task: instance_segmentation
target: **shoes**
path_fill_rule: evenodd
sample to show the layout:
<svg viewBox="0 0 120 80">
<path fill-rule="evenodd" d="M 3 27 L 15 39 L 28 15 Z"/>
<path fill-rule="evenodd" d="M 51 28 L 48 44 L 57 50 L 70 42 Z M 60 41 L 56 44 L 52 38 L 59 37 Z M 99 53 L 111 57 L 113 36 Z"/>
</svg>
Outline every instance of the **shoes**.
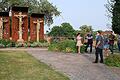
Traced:
<svg viewBox="0 0 120 80">
<path fill-rule="evenodd" d="M 96 61 L 92 62 L 95 63 L 99 63 Z"/>
<path fill-rule="evenodd" d="M 100 61 L 100 63 L 105 63 L 102 61 Z"/>
<path fill-rule="evenodd" d="M 98 63 L 98 61 L 94 61 L 93 63 Z M 100 61 L 100 63 L 105 63 L 102 61 Z"/>
</svg>

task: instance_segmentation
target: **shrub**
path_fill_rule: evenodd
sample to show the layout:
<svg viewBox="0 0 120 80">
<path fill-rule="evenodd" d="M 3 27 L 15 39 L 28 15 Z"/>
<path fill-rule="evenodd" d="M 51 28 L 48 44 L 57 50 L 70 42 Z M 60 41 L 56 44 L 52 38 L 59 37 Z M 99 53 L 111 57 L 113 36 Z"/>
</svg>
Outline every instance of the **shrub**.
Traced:
<svg viewBox="0 0 120 80">
<path fill-rule="evenodd" d="M 15 47 L 16 43 L 17 42 L 12 41 L 11 43 L 11 47 Z"/>
<path fill-rule="evenodd" d="M 105 64 L 109 66 L 116 67 L 120 67 L 120 55 L 118 54 L 114 54 L 109 56 L 105 59 Z"/>
<path fill-rule="evenodd" d="M 65 41 L 61 41 L 57 43 L 54 43 L 50 44 L 50 45 L 48 49 L 48 50 L 52 51 L 56 51 L 67 52 L 71 52 L 75 53 L 76 51 L 76 44 L 74 40 L 63 40 Z"/>
<path fill-rule="evenodd" d="M 86 45 L 82 45 L 80 49 L 80 52 L 83 53 L 85 52 Z"/>
<path fill-rule="evenodd" d="M 0 44 L 0 48 L 4 48 L 6 46 L 4 44 Z"/>
<path fill-rule="evenodd" d="M 48 47 L 48 43 L 46 42 L 33 42 L 33 43 L 29 45 L 32 47 Z"/>
<path fill-rule="evenodd" d="M 5 46 L 7 47 L 12 47 L 12 43 L 10 43 Z"/>
<path fill-rule="evenodd" d="M 16 43 L 15 47 L 18 48 L 19 47 L 23 47 L 23 43 Z"/>
<path fill-rule="evenodd" d="M 29 46 L 27 42 L 26 42 L 22 45 L 26 48 Z"/>
<path fill-rule="evenodd" d="M 11 47 L 13 45 L 11 44 L 12 42 L 13 41 L 1 39 L 0 42 L 2 48 L 3 46 L 6 47 Z"/>
<path fill-rule="evenodd" d="M 48 50 L 51 51 L 59 51 L 58 44 L 59 43 L 53 43 L 49 45 Z"/>
</svg>

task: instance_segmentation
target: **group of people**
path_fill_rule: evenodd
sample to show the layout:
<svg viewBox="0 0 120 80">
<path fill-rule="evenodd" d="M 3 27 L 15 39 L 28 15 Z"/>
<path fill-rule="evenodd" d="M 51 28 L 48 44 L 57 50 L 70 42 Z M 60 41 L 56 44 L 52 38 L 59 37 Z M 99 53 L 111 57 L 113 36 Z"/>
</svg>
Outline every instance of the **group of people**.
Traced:
<svg viewBox="0 0 120 80">
<path fill-rule="evenodd" d="M 108 51 L 109 49 L 112 55 L 114 52 L 113 50 L 114 46 L 115 36 L 111 30 L 108 36 L 108 34 L 103 34 L 103 32 L 101 31 L 97 31 L 96 37 L 95 40 L 95 54 L 96 58 L 94 62 L 94 63 L 98 63 L 99 57 L 100 55 L 101 61 L 100 59 L 100 63 L 103 63 L 103 51 L 104 49 L 105 56 L 109 56 L 109 52 Z M 93 37 L 92 32 L 89 32 L 85 37 L 85 43 L 84 43 L 86 46 L 85 50 L 86 54 L 88 51 L 87 50 L 89 46 L 90 48 L 90 53 L 92 53 L 93 41 Z M 80 33 L 78 33 L 76 38 L 77 42 L 76 47 L 77 45 L 78 54 L 80 54 L 80 47 L 84 44 L 82 42 L 82 38 Z M 117 42 L 118 46 L 120 52 L 120 35 L 118 35 L 118 36 Z"/>
</svg>

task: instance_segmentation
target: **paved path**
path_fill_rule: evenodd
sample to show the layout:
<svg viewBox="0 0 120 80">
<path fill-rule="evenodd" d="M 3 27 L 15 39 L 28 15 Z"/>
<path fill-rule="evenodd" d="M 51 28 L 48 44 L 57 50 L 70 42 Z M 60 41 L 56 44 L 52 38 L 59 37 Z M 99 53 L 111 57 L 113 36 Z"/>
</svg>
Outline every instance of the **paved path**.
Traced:
<svg viewBox="0 0 120 80">
<path fill-rule="evenodd" d="M 72 80 L 120 80 L 120 76 L 117 75 L 112 72 L 110 72 L 112 71 L 108 68 L 103 64 L 97 63 L 99 64 L 93 64 L 91 59 L 87 58 L 86 55 L 70 54 L 68 52 L 68 54 L 53 52 L 49 52 L 46 50 L 29 50 L 31 49 L 27 50 L 28 52 L 29 53 L 39 60 L 49 65 L 53 68 L 64 73 Z"/>
<path fill-rule="evenodd" d="M 27 51 L 31 50 L 34 51 L 47 50 L 47 48 L 26 48 L 23 47 L 19 48 L 0 48 L 0 51 L 7 51 L 5 50 L 10 51 Z"/>
</svg>

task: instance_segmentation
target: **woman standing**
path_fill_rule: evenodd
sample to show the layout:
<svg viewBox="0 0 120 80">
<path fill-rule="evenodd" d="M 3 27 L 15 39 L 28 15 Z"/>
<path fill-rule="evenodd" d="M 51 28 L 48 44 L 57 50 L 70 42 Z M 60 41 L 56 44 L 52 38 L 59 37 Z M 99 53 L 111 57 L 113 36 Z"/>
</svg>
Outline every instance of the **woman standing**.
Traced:
<svg viewBox="0 0 120 80">
<path fill-rule="evenodd" d="M 76 38 L 77 42 L 76 47 L 77 45 L 77 51 L 79 55 L 80 53 L 80 47 L 83 45 L 81 41 L 82 37 L 81 38 L 80 33 L 78 33 Z"/>
</svg>

